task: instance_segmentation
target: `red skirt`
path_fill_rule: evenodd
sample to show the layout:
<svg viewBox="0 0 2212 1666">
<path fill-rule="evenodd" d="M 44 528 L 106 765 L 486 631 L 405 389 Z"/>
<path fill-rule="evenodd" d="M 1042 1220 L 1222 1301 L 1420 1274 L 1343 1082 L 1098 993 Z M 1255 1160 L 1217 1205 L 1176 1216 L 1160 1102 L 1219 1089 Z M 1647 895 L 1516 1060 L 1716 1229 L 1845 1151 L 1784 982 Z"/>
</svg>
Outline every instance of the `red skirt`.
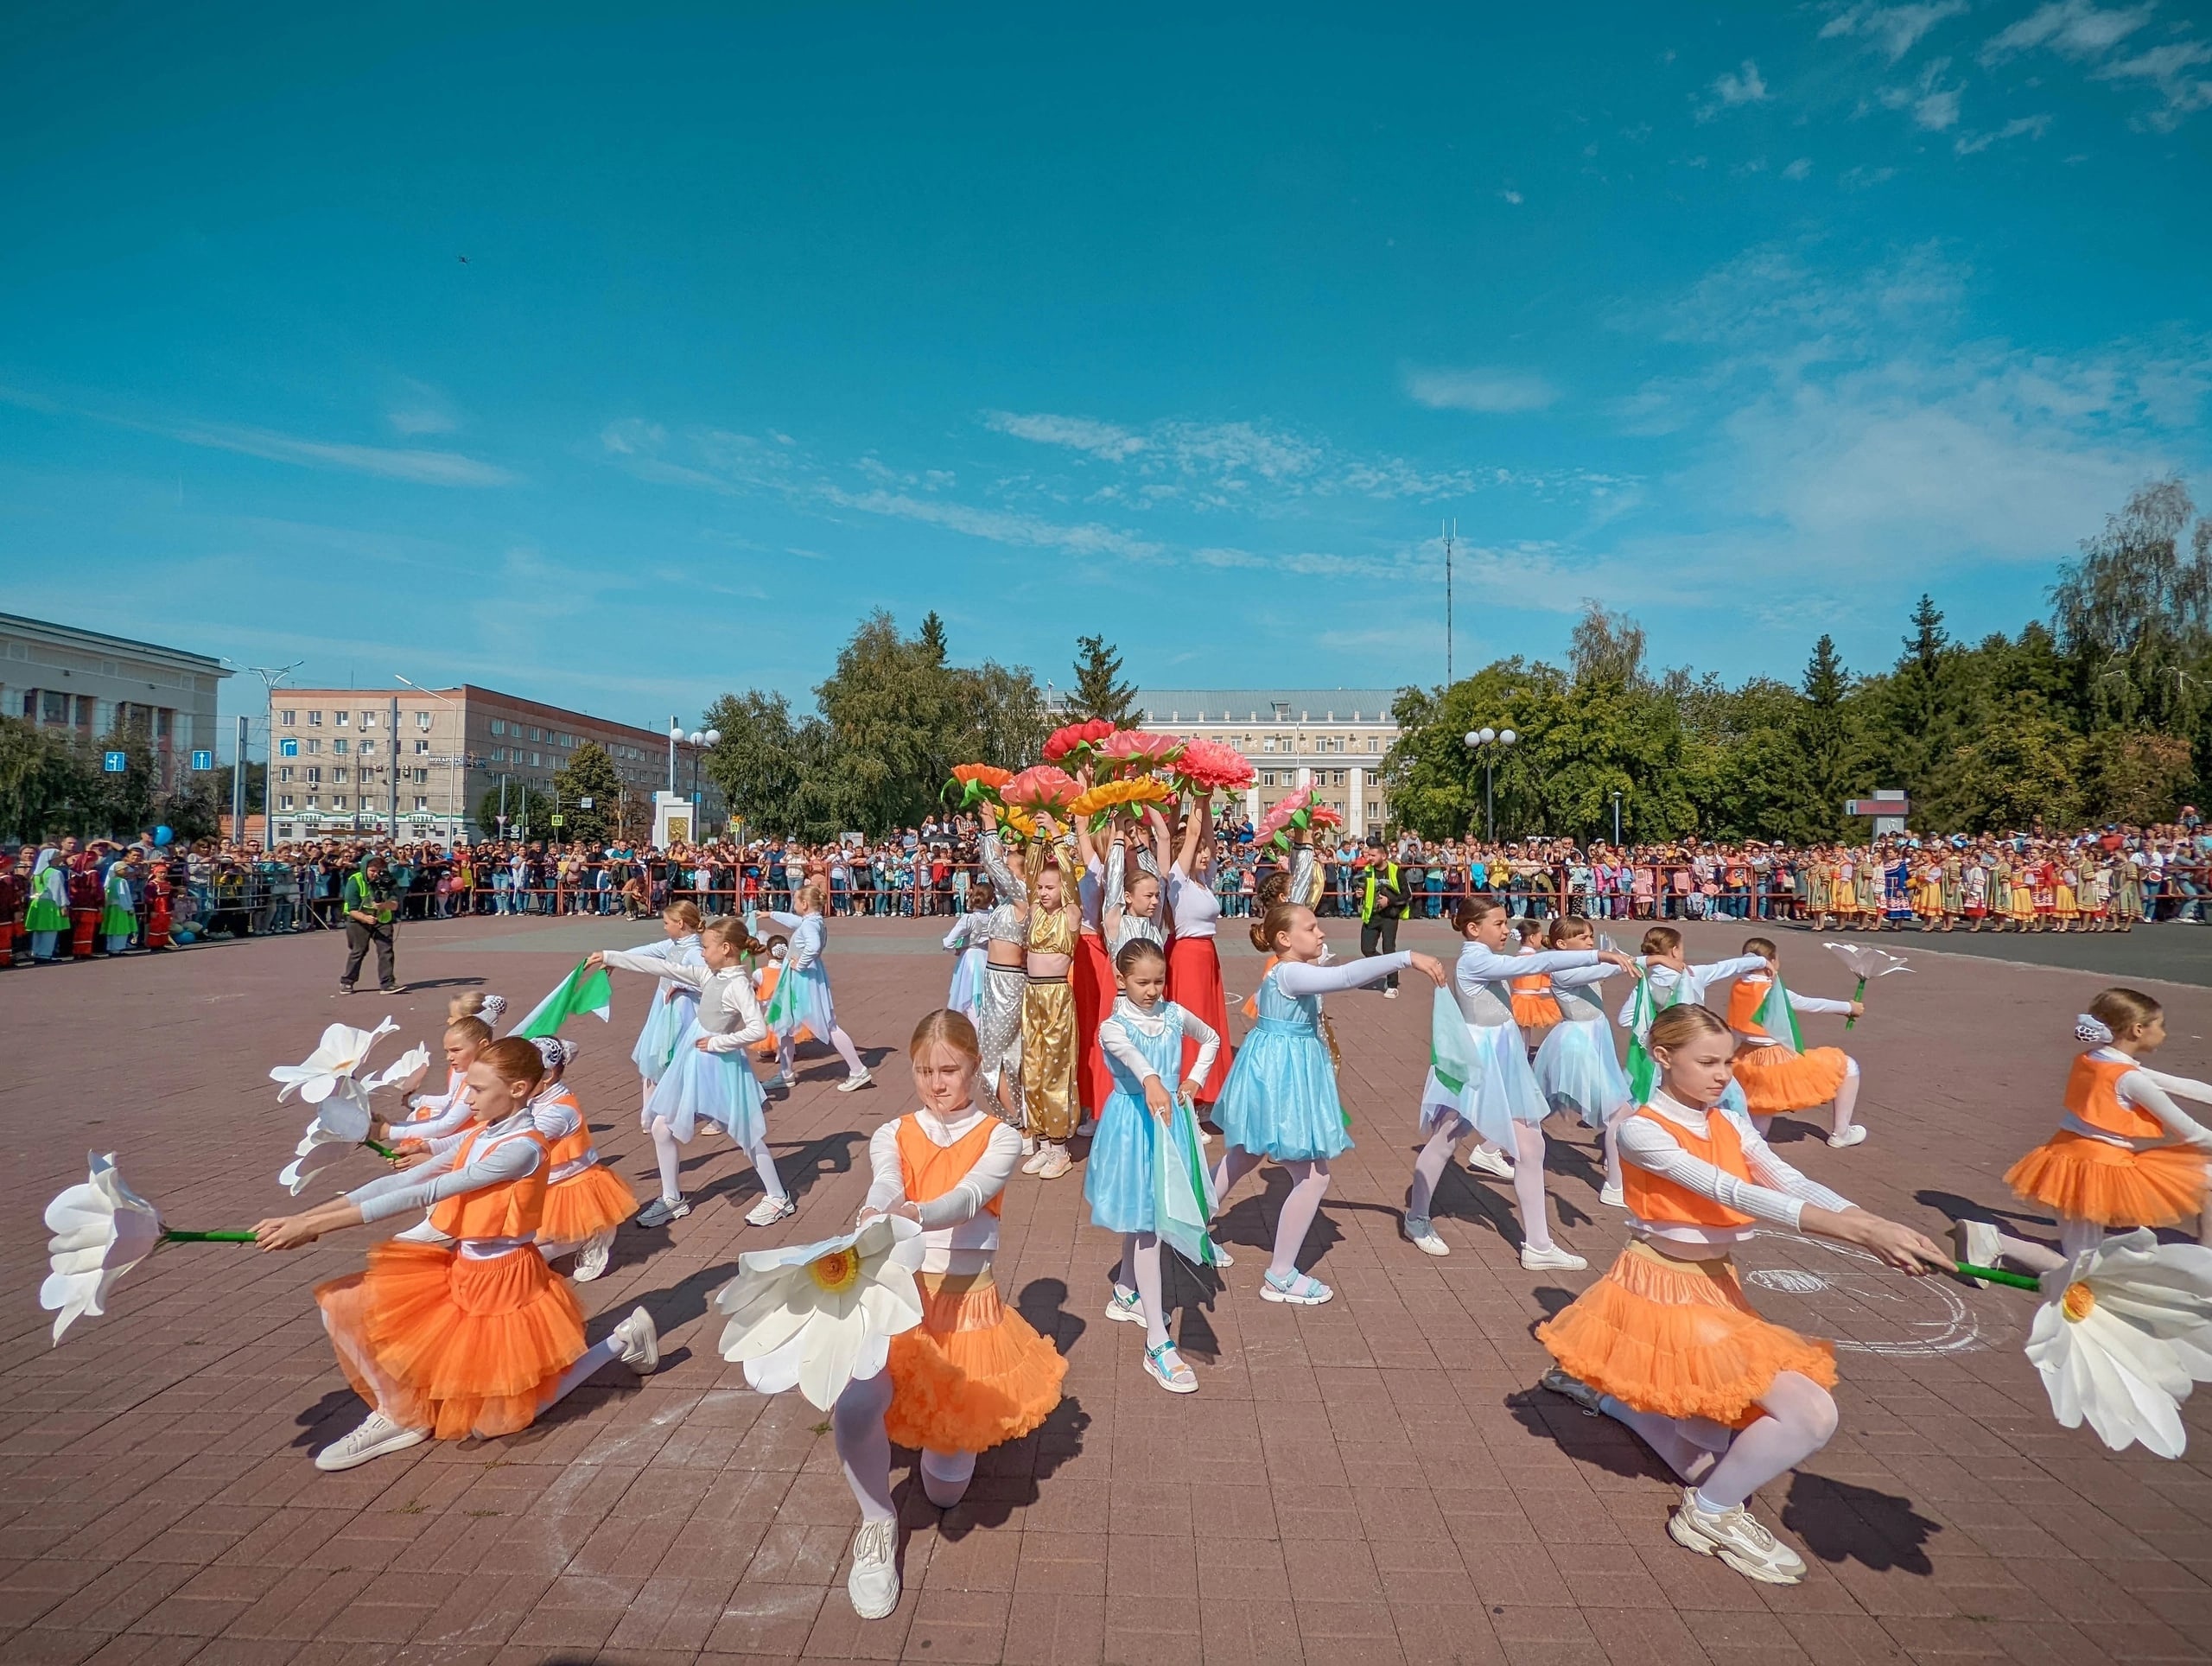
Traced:
<svg viewBox="0 0 2212 1666">
<path fill-rule="evenodd" d="M 1207 1026 L 1220 1038 L 1220 1046 L 1207 1077 L 1194 1097 L 1203 1106 L 1212 1103 L 1227 1076 L 1232 1057 L 1224 990 L 1216 942 L 1212 937 L 1174 937 L 1167 953 L 1167 997 Z M 1186 1038 L 1183 1045 L 1182 1069 L 1187 1080 L 1198 1052 L 1196 1041 Z"/>
<path fill-rule="evenodd" d="M 1077 1085 L 1078 1099 L 1085 1116 L 1095 1116 L 1113 1092 L 1110 1070 L 1098 1040 L 1098 1028 L 1111 1011 L 1116 991 L 1111 963 L 1098 934 L 1087 931 L 1080 933 L 1070 974 L 1077 1020 Z"/>
</svg>

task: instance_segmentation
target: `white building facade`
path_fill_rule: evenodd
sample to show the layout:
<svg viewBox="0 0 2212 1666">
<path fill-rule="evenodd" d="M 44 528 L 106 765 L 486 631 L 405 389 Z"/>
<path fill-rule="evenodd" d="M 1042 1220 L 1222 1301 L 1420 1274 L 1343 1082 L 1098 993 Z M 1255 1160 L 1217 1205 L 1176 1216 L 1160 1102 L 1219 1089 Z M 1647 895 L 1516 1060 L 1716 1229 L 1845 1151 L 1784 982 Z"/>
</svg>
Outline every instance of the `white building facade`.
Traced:
<svg viewBox="0 0 2212 1666">
<path fill-rule="evenodd" d="M 1255 769 L 1255 782 L 1245 796 L 1245 813 L 1254 819 L 1299 787 L 1312 787 L 1315 801 L 1344 816 L 1346 833 L 1356 837 L 1385 828 L 1390 815 L 1389 794 L 1381 778 L 1382 761 L 1400 732 L 1390 713 L 1399 691 L 1382 689 L 1142 690 L 1134 697 L 1141 728 L 1209 739 L 1237 749 Z"/>
<path fill-rule="evenodd" d="M 218 685 L 232 673 L 213 657 L 63 625 L 0 613 L 0 710 L 43 728 L 61 728 L 92 744 L 121 733 L 147 742 L 153 753 L 159 790 L 173 790 L 190 766 L 194 751 L 213 754 L 218 746 Z"/>
</svg>

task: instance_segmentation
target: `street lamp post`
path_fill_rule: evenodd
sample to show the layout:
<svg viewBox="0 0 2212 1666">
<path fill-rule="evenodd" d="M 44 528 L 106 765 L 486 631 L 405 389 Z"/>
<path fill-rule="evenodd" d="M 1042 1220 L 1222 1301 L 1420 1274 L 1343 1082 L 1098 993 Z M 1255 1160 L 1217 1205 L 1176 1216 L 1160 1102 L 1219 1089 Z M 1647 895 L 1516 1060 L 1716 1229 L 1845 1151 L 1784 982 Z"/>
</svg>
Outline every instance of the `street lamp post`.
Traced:
<svg viewBox="0 0 2212 1666">
<path fill-rule="evenodd" d="M 1620 846 L 1622 838 L 1621 819 L 1622 793 L 1618 790 L 1613 790 L 1611 794 L 1612 814 L 1613 836 L 1612 843 L 1617 850 Z"/>
<path fill-rule="evenodd" d="M 444 756 L 448 775 L 448 811 L 445 822 L 445 843 L 449 855 L 455 844 L 455 817 L 466 818 L 459 802 L 464 792 L 467 742 L 465 712 L 455 701 L 413 683 L 403 675 L 394 673 L 395 680 L 417 692 L 463 713 L 456 721 L 455 749 Z M 399 760 L 397 726 L 395 719 L 392 748 L 395 779 Z"/>
<path fill-rule="evenodd" d="M 1482 755 L 1485 772 L 1485 843 L 1495 843 L 1494 800 L 1494 767 L 1498 748 L 1513 747 L 1520 737 L 1510 728 L 1498 729 L 1484 727 L 1465 733 L 1463 742 L 1470 750 Z"/>
<path fill-rule="evenodd" d="M 703 821 L 702 805 L 699 785 L 699 774 L 702 750 L 716 746 L 721 737 L 718 729 L 709 728 L 703 730 L 692 730 L 685 739 L 691 748 L 692 780 L 690 798 L 694 811 L 695 836 Z"/>
</svg>

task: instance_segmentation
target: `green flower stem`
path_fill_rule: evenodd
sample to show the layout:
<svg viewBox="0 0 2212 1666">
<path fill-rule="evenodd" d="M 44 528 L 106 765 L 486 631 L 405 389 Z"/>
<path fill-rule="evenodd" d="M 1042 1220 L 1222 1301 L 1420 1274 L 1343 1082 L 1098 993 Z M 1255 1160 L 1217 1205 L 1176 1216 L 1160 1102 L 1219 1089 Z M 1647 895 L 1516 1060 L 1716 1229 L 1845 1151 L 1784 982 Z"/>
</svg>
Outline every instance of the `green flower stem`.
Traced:
<svg viewBox="0 0 2212 1666">
<path fill-rule="evenodd" d="M 1867 978 L 1862 975 L 1858 980 L 1853 1000 L 1854 1003 L 1862 1001 L 1868 982 Z M 1847 1016 L 1844 1028 L 1847 1031 L 1853 1028 L 1855 1025 L 1857 1014 Z"/>
<path fill-rule="evenodd" d="M 361 1142 L 374 1154 L 388 1160 L 396 1159 L 399 1154 L 394 1149 L 372 1139 L 365 1139 Z"/>
<path fill-rule="evenodd" d="M 2008 1287 L 2030 1290 L 2040 1290 L 2040 1281 L 2033 1276 L 1961 1262 L 1956 1266 L 1956 1271 L 1961 1275 Z"/>
<path fill-rule="evenodd" d="M 162 1233 L 162 1240 L 169 1242 L 196 1242 L 251 1243 L 257 1242 L 252 1231 L 233 1230 L 194 1231 L 164 1228 Z"/>
</svg>

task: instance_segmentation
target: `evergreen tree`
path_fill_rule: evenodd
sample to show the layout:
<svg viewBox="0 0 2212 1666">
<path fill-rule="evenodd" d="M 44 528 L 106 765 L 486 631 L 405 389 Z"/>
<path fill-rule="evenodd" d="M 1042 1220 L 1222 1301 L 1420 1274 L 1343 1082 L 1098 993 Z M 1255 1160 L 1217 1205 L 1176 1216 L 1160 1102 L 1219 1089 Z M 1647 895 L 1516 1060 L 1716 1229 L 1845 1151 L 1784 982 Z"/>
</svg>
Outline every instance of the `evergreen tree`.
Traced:
<svg viewBox="0 0 2212 1666">
<path fill-rule="evenodd" d="M 1083 718 L 1103 720 L 1125 727 L 1134 714 L 1135 685 L 1118 681 L 1123 664 L 1116 651 L 1099 634 L 1078 637 L 1078 655 L 1074 665 L 1076 680 L 1070 701 L 1074 715 Z"/>
<path fill-rule="evenodd" d="M 1857 788 L 1861 752 L 1847 701 L 1853 690 L 1853 679 L 1837 652 L 1832 636 L 1824 633 L 1816 643 L 1803 675 L 1801 703 L 1795 715 L 1797 747 L 1803 759 L 1808 803 L 1805 816 L 1806 836 L 1816 842 L 1837 836 L 1842 823 L 1842 802 Z"/>
<path fill-rule="evenodd" d="M 935 664 L 942 667 L 947 661 L 949 649 L 946 630 L 941 617 L 933 610 L 925 615 L 918 634 L 918 645 L 925 654 Z"/>
</svg>

